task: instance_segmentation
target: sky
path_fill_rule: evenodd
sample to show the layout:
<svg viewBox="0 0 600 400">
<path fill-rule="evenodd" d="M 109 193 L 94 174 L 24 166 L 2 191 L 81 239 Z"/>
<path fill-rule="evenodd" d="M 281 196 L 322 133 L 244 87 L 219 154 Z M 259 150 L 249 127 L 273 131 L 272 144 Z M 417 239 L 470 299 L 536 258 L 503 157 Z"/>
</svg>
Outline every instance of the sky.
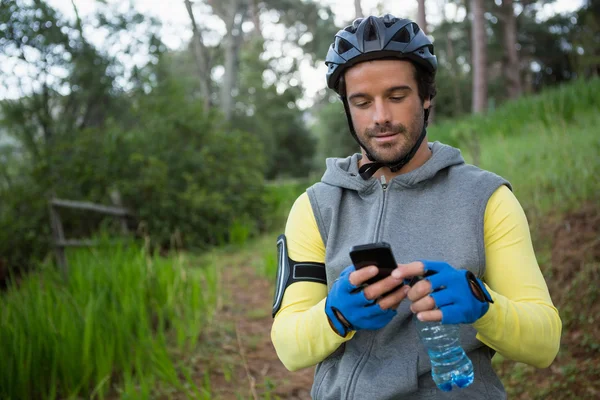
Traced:
<svg viewBox="0 0 600 400">
<path fill-rule="evenodd" d="M 191 36 L 189 19 L 183 0 L 131 0 L 135 6 L 140 12 L 157 17 L 163 23 L 162 34 L 163 42 L 171 49 L 179 49 L 188 42 Z M 416 19 L 417 0 L 362 0 L 363 13 L 379 15 L 383 12 Z M 302 104 L 298 104 L 302 108 L 309 107 L 312 103 L 312 99 L 318 91 L 325 87 L 325 66 L 322 62 L 316 69 L 306 60 L 300 64 L 300 78 L 305 88 L 305 98 Z M 322 4 L 329 5 L 335 14 L 337 26 L 343 26 L 354 18 L 354 2 L 350 0 L 320 0 Z M 580 8 L 584 0 L 558 0 L 552 5 L 547 5 L 544 9 L 544 13 L 549 16 L 558 12 L 567 12 Z M 435 23 L 443 18 L 442 5 L 447 3 L 443 0 L 426 0 L 426 7 L 428 23 Z M 46 0 L 53 6 L 58 9 L 66 16 L 73 18 L 74 16 L 71 0 Z M 74 0 L 82 17 L 94 11 L 96 0 Z M 265 37 L 275 39 L 282 34 L 282 30 L 275 27 L 269 28 L 269 24 L 263 24 L 263 33 Z M 223 33 L 225 28 L 218 19 L 212 20 L 206 19 L 207 28 Z M 463 18 L 465 16 L 458 15 L 452 5 L 447 5 L 445 10 L 447 17 Z M 281 48 L 274 47 L 266 50 L 272 51 L 275 55 L 285 53 Z M 129 62 L 145 63 L 142 59 Z M 0 93 L 0 97 L 13 97 L 9 94 L 4 96 Z M 102 41 L 101 37 L 97 37 L 97 41 Z M 221 71 L 216 71 L 217 78 Z M 88 39 L 94 42 L 94 37 Z M 128 3 L 121 1 L 124 6 Z M 109 0 L 110 3 L 117 0 Z"/>
</svg>

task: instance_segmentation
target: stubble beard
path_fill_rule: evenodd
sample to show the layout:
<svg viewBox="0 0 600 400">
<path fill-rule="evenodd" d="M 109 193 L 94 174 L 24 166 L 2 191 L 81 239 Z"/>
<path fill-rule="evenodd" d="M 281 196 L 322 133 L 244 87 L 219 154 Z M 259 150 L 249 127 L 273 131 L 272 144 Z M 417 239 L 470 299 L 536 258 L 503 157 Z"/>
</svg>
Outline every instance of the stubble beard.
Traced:
<svg viewBox="0 0 600 400">
<path fill-rule="evenodd" d="M 376 161 L 384 163 L 393 163 L 405 157 L 411 150 L 418 140 L 423 127 L 416 118 L 409 129 L 403 124 L 388 124 L 378 127 L 365 129 L 361 136 L 361 141 L 370 156 L 374 157 Z M 393 143 L 389 143 L 375 144 L 375 137 L 383 132 L 388 133 L 393 133 L 398 135 Z"/>
</svg>

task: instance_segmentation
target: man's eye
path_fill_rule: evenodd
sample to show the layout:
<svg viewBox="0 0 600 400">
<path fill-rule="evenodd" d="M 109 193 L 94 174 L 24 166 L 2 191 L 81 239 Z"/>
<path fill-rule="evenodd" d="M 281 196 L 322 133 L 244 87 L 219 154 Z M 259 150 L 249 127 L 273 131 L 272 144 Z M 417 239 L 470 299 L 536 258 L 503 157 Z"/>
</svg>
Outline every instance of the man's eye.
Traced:
<svg viewBox="0 0 600 400">
<path fill-rule="evenodd" d="M 363 108 L 367 106 L 368 106 L 369 102 L 365 101 L 366 102 L 362 102 L 354 103 L 354 106 L 359 108 Z"/>
<path fill-rule="evenodd" d="M 400 101 L 404 99 L 404 97 L 402 96 L 394 96 L 389 98 L 393 101 Z"/>
</svg>

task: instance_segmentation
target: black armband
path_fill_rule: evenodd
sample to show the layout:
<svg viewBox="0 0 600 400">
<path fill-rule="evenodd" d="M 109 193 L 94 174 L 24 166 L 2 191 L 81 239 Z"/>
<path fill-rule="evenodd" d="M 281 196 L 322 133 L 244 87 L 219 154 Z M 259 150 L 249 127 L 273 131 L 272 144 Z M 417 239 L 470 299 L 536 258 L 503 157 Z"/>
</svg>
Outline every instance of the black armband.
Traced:
<svg viewBox="0 0 600 400">
<path fill-rule="evenodd" d="M 286 237 L 282 233 L 277 240 L 278 262 L 272 316 L 274 317 L 279 310 L 286 288 L 296 282 L 308 281 L 318 283 L 327 284 L 327 279 L 326 275 L 325 264 L 313 262 L 297 262 L 289 258 L 288 254 Z"/>
</svg>

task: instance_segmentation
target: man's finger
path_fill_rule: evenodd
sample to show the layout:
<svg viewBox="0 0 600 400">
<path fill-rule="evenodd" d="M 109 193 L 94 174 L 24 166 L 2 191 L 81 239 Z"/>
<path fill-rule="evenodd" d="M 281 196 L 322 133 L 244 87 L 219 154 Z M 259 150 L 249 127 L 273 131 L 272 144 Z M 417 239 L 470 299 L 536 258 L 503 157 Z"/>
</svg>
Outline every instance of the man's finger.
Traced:
<svg viewBox="0 0 600 400">
<path fill-rule="evenodd" d="M 412 303 L 410 307 L 410 308 L 413 313 L 417 313 L 427 311 L 434 310 L 436 306 L 435 300 L 430 296 L 426 296 L 417 301 Z"/>
<path fill-rule="evenodd" d="M 403 282 L 390 276 L 389 276 L 375 283 L 371 284 L 366 288 L 364 290 L 365 297 L 368 299 L 376 299 L 385 294 L 399 287 Z"/>
<path fill-rule="evenodd" d="M 425 311 L 417 313 L 417 318 L 422 321 L 441 321 L 442 319 L 442 311 L 438 310 L 433 310 L 429 311 Z"/>
<path fill-rule="evenodd" d="M 405 264 L 398 264 L 398 266 L 391 274 L 394 278 L 398 279 L 402 279 L 411 278 L 417 276 L 422 276 L 424 273 L 424 266 L 422 262 L 418 261 Z"/>
<path fill-rule="evenodd" d="M 409 288 L 408 286 L 404 286 L 387 295 L 381 298 L 377 302 L 382 309 L 391 309 L 395 310 L 399 305 L 401 301 L 405 299 Z"/>
<path fill-rule="evenodd" d="M 350 274 L 349 278 L 351 285 L 358 286 L 364 283 L 364 282 L 377 275 L 379 269 L 375 266 L 367 266 L 369 267 L 364 267 L 355 271 Z"/>
<path fill-rule="evenodd" d="M 408 297 L 411 301 L 415 302 L 427 296 L 431 293 L 431 285 L 429 281 L 425 280 L 421 280 L 412 286 L 412 287 L 408 293 Z"/>
</svg>

